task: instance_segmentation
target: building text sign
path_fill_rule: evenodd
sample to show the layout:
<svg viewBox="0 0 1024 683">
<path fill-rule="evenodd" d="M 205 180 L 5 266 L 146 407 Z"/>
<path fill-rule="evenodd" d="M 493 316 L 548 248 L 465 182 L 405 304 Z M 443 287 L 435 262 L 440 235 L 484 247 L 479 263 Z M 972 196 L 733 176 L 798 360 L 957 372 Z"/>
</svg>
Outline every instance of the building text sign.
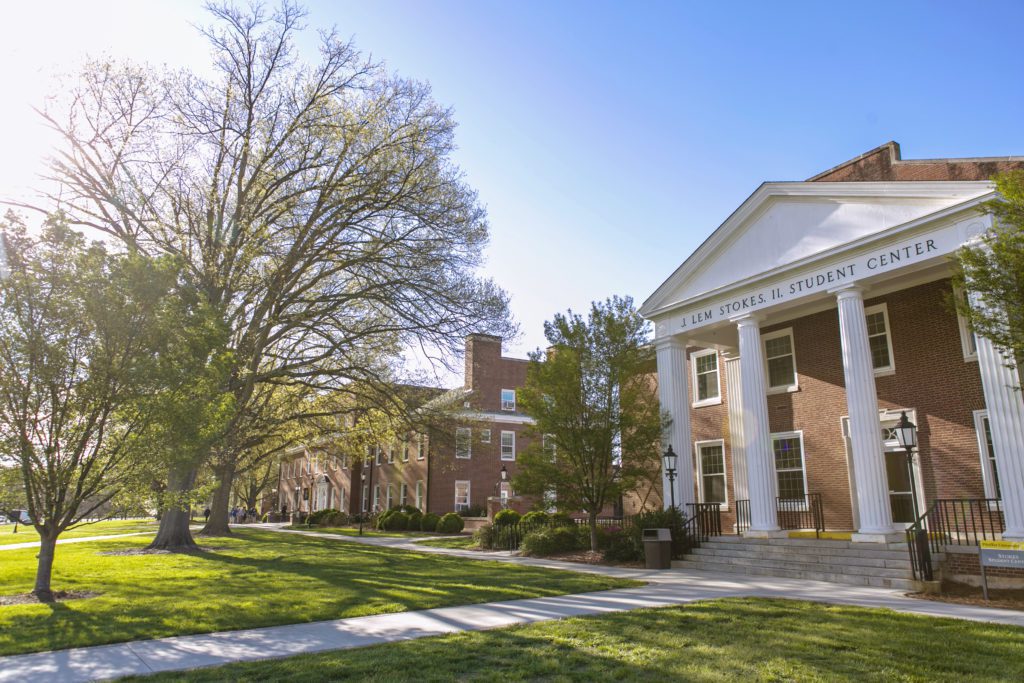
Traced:
<svg viewBox="0 0 1024 683">
<path fill-rule="evenodd" d="M 980 541 L 980 562 L 983 567 L 1018 568 L 1024 569 L 1024 542 L 998 541 Z"/>
</svg>

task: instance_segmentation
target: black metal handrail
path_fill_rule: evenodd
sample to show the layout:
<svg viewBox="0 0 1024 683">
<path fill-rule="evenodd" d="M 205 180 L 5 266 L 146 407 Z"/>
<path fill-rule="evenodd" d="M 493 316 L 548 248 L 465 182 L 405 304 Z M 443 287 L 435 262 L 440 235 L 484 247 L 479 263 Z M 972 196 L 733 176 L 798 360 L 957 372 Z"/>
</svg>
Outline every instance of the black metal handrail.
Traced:
<svg viewBox="0 0 1024 683">
<path fill-rule="evenodd" d="M 814 529 L 817 537 L 825 531 L 822 499 L 820 493 L 809 493 L 801 498 L 776 498 L 776 508 L 779 527 L 784 530 L 809 529 Z"/>
<path fill-rule="evenodd" d="M 922 577 L 926 580 L 932 580 L 931 554 L 942 553 L 946 545 L 978 545 L 981 540 L 997 540 L 1005 529 L 1005 520 L 999 499 L 939 499 L 907 529 L 907 540 L 914 578 Z"/>
<path fill-rule="evenodd" d="M 693 503 L 687 505 L 691 512 L 690 517 L 683 520 L 682 525 L 683 538 L 682 545 L 682 550 L 684 554 L 699 546 L 703 542 L 708 541 L 711 536 L 721 535 L 721 503 Z"/>
<path fill-rule="evenodd" d="M 744 531 L 750 530 L 751 525 L 751 512 L 749 499 L 736 500 L 736 534 L 741 536 Z"/>
<path fill-rule="evenodd" d="M 914 579 L 921 579 L 927 581 L 933 580 L 933 569 L 928 539 L 928 533 L 926 529 L 928 516 L 935 510 L 935 504 L 906 529 L 906 539 L 911 563 L 912 575 Z"/>
</svg>

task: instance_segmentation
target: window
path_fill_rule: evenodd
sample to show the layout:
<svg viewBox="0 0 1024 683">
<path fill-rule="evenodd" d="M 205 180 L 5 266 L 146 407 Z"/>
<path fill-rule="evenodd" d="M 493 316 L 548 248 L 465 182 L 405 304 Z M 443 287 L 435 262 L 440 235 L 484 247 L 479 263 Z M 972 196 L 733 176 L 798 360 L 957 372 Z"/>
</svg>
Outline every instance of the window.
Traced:
<svg viewBox="0 0 1024 683">
<path fill-rule="evenodd" d="M 403 449 L 402 462 L 408 462 L 410 458 L 410 445 L 407 439 L 403 445 Z"/>
<path fill-rule="evenodd" d="M 375 464 L 378 466 L 382 465 L 382 450 L 380 446 L 374 446 Z"/>
<path fill-rule="evenodd" d="M 552 462 L 556 461 L 557 449 L 557 445 L 553 434 L 544 434 L 542 437 L 542 448 L 544 452 L 548 454 Z"/>
<path fill-rule="evenodd" d="M 509 431 L 501 431 L 501 452 L 500 456 L 501 460 L 506 460 L 510 461 L 515 460 L 515 432 Z"/>
<path fill-rule="evenodd" d="M 455 481 L 455 511 L 458 512 L 469 509 L 470 505 L 470 481 Z"/>
<path fill-rule="evenodd" d="M 378 484 L 374 486 L 373 499 L 373 511 L 376 511 L 380 509 L 380 496 L 381 486 Z"/>
<path fill-rule="evenodd" d="M 405 483 L 401 483 L 399 487 L 399 505 L 403 506 L 407 505 L 408 495 L 408 485 Z"/>
<path fill-rule="evenodd" d="M 886 306 L 883 304 L 866 308 L 866 321 L 868 333 L 868 339 L 873 367 L 876 375 L 895 373 L 891 337 Z"/>
<path fill-rule="evenodd" d="M 510 482 L 505 481 L 500 483 L 499 488 L 499 493 L 500 501 L 503 507 L 507 507 L 509 499 L 512 495 L 512 490 Z"/>
<path fill-rule="evenodd" d="M 424 504 L 425 504 L 424 496 L 425 492 L 425 483 L 422 479 L 416 482 L 415 496 L 416 494 L 416 507 L 421 510 L 425 510 Z"/>
<path fill-rule="evenodd" d="M 978 343 L 977 336 L 970 326 L 968 319 L 957 310 L 957 317 L 963 355 L 965 361 L 978 361 Z M 957 303 L 962 303 L 964 299 L 964 292 L 957 288 L 954 288 L 954 296 Z"/>
<path fill-rule="evenodd" d="M 367 509 L 369 497 L 369 490 L 368 485 L 364 484 L 362 487 L 361 500 L 361 512 L 367 512 Z"/>
<path fill-rule="evenodd" d="M 501 389 L 501 409 L 504 411 L 516 411 L 516 403 L 515 390 L 509 389 Z"/>
<path fill-rule="evenodd" d="M 386 488 L 386 509 L 391 509 L 394 505 L 394 484 L 389 483 Z"/>
<path fill-rule="evenodd" d="M 395 451 L 397 450 L 397 446 L 393 443 L 388 445 L 387 452 L 387 460 L 389 464 L 393 464 L 395 461 Z"/>
<path fill-rule="evenodd" d="M 344 469 L 348 469 L 348 455 L 343 453 L 340 457 L 341 468 Z"/>
<path fill-rule="evenodd" d="M 806 487 L 806 479 L 803 454 L 802 432 L 791 432 L 772 435 L 772 443 L 778 486 L 778 495 L 780 499 L 785 500 L 805 501 Z"/>
<path fill-rule="evenodd" d="M 721 404 L 720 389 L 720 377 L 717 351 L 712 349 L 692 353 L 691 360 L 695 400 L 693 405 L 697 406 L 717 404 Z"/>
<path fill-rule="evenodd" d="M 983 481 L 985 496 L 991 499 L 1001 499 L 1001 491 L 990 422 L 987 411 L 981 410 L 974 412 L 974 416 L 981 458 Z"/>
<path fill-rule="evenodd" d="M 796 371 L 793 338 L 791 328 L 766 334 L 763 339 L 767 369 L 767 381 L 769 390 L 784 391 L 796 389 L 798 385 Z"/>
<path fill-rule="evenodd" d="M 421 433 L 417 438 L 417 460 L 423 460 L 426 455 L 426 445 L 424 436 Z"/>
<path fill-rule="evenodd" d="M 455 458 L 466 459 L 471 458 L 471 428 L 465 427 L 460 427 L 456 429 L 455 450 Z"/>
<path fill-rule="evenodd" d="M 707 442 L 697 442 L 696 448 L 700 473 L 699 489 L 702 502 L 727 504 L 725 463 L 724 458 L 724 441 L 718 440 Z"/>
<path fill-rule="evenodd" d="M 338 503 L 338 509 L 343 511 L 346 509 L 345 494 L 345 489 L 342 487 L 338 487 L 336 495 L 336 499 Z"/>
<path fill-rule="evenodd" d="M 480 432 L 480 442 L 486 444 L 491 443 L 491 429 L 481 429 Z"/>
</svg>

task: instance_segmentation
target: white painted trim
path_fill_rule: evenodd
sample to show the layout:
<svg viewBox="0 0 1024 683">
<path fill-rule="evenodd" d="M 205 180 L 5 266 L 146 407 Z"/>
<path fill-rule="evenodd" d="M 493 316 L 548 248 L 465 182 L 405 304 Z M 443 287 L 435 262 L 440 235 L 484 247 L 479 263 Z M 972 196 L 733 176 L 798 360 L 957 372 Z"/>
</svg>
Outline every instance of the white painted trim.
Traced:
<svg viewBox="0 0 1024 683">
<path fill-rule="evenodd" d="M 456 427 L 455 444 L 455 459 L 472 459 L 472 429 L 469 427 Z M 459 436 L 461 432 L 466 432 L 466 455 L 464 456 L 459 455 Z"/>
<path fill-rule="evenodd" d="M 504 430 L 500 432 L 500 439 L 499 443 L 500 451 L 500 460 L 505 461 L 516 461 L 516 456 L 515 444 L 516 442 L 516 433 L 513 431 L 508 431 Z M 504 440 L 506 435 L 511 435 L 511 457 L 506 457 Z"/>
<path fill-rule="evenodd" d="M 957 318 L 962 352 L 965 362 L 978 362 L 977 341 L 974 332 L 970 329 L 968 320 L 957 310 Z M 964 295 L 961 289 L 954 288 L 954 296 L 958 301 L 962 301 Z"/>
<path fill-rule="evenodd" d="M 458 502 L 459 497 L 458 493 L 460 484 L 465 484 L 466 492 L 466 509 L 472 506 L 471 485 L 471 480 L 455 480 L 454 485 L 454 492 L 453 509 L 457 512 L 459 511 Z"/>
<path fill-rule="evenodd" d="M 880 312 L 883 314 L 885 329 L 885 333 L 888 350 L 889 360 L 889 365 L 881 368 L 874 368 L 874 374 L 876 377 L 894 375 L 896 371 L 891 327 L 888 316 L 886 303 L 882 303 L 865 308 L 865 320 L 868 315 Z M 869 347 L 871 336 L 870 331 L 868 337 Z"/>
<path fill-rule="evenodd" d="M 765 385 L 767 389 L 767 395 L 799 391 L 799 375 L 796 362 L 795 343 L 792 327 L 788 327 L 770 332 L 761 334 L 761 358 L 764 365 L 765 373 Z M 766 342 L 770 340 L 783 337 L 787 335 L 790 339 L 791 353 L 793 360 L 793 384 L 774 386 L 770 386 L 770 377 L 766 347 Z"/>
<path fill-rule="evenodd" d="M 692 395 L 695 399 L 691 406 L 695 408 L 722 404 L 721 380 L 722 362 L 717 350 L 712 348 L 691 353 L 689 359 L 692 391 Z M 716 383 L 717 395 L 702 400 L 698 398 L 697 364 L 695 359 L 709 355 L 714 355 L 716 359 L 716 367 L 715 372 L 717 380 Z"/>
<path fill-rule="evenodd" d="M 491 429 L 487 428 L 480 428 L 480 443 L 485 444 L 491 444 Z"/>
<path fill-rule="evenodd" d="M 979 455 L 983 482 L 983 486 L 986 498 L 996 499 L 1000 497 L 996 494 L 992 459 L 988 457 L 988 447 L 985 439 L 984 420 L 988 419 L 988 409 L 982 409 L 973 411 L 973 417 L 976 433 L 976 437 L 979 449 Z"/>
<path fill-rule="evenodd" d="M 514 389 L 502 388 L 500 395 L 500 407 L 502 411 L 515 412 L 516 408 L 516 390 Z M 512 396 L 511 407 L 506 408 L 505 405 L 504 392 L 511 392 Z"/>
<path fill-rule="evenodd" d="M 694 456 L 698 479 L 698 494 L 700 502 L 709 502 L 704 499 L 703 479 L 704 477 L 701 453 L 701 448 L 708 446 L 717 446 L 721 448 L 723 469 L 722 473 L 725 499 L 722 503 L 721 510 L 729 510 L 728 479 L 727 467 L 725 461 L 725 450 L 724 439 L 696 441 L 694 444 Z"/>
<path fill-rule="evenodd" d="M 774 442 L 778 439 L 798 438 L 800 445 L 801 465 L 805 495 L 804 502 L 806 505 L 806 497 L 809 492 L 807 476 L 807 464 L 803 430 L 794 430 L 790 431 L 776 432 L 770 434 L 770 441 L 772 461 L 772 466 L 776 479 L 776 493 L 780 499 L 782 497 L 778 487 L 778 471 L 775 464 Z"/>
<path fill-rule="evenodd" d="M 457 414 L 460 419 L 465 420 L 511 424 L 534 424 L 535 422 L 531 417 L 521 414 L 507 414 L 473 411 L 461 412 Z"/>
</svg>

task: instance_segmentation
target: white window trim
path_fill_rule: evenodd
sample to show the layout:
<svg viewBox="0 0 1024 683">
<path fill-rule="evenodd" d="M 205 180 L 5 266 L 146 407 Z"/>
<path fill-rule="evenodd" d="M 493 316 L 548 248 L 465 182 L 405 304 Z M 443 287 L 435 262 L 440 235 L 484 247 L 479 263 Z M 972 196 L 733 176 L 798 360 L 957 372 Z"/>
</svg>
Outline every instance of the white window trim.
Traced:
<svg viewBox="0 0 1024 683">
<path fill-rule="evenodd" d="M 772 339 L 786 336 L 790 337 L 791 354 L 793 358 L 793 384 L 767 388 L 767 394 L 779 394 L 799 391 L 799 376 L 796 359 L 795 346 L 795 339 L 791 327 L 762 334 L 760 339 L 762 360 L 764 367 L 766 387 L 770 380 L 770 376 L 768 372 L 768 359 L 766 349 L 766 342 Z"/>
<path fill-rule="evenodd" d="M 388 483 L 386 486 L 386 499 L 385 497 L 386 505 L 386 509 L 391 509 L 394 504 L 394 484 Z"/>
<path fill-rule="evenodd" d="M 480 442 L 484 444 L 491 444 L 491 429 L 480 429 Z"/>
<path fill-rule="evenodd" d="M 516 390 L 512 389 L 502 388 L 500 396 L 500 406 L 502 411 L 515 412 L 516 408 Z M 506 391 L 512 393 L 511 407 L 506 407 L 506 402 L 503 395 Z"/>
<path fill-rule="evenodd" d="M 503 461 L 516 461 L 516 451 L 515 447 L 516 439 L 516 433 L 513 431 L 501 431 L 500 436 L 500 459 Z M 504 439 L 505 435 L 511 435 L 511 455 L 506 457 Z"/>
<path fill-rule="evenodd" d="M 557 444 L 553 434 L 542 434 L 542 449 L 546 452 L 550 453 L 551 462 L 556 462 L 557 456 Z"/>
<path fill-rule="evenodd" d="M 472 455 L 472 429 L 469 427 L 456 427 L 455 458 L 458 459 L 471 459 Z M 459 455 L 459 434 L 464 431 L 466 432 L 466 455 Z"/>
<path fill-rule="evenodd" d="M 410 458 L 410 445 L 408 439 L 402 445 L 403 450 L 402 455 L 402 462 L 404 463 L 409 462 Z"/>
<path fill-rule="evenodd" d="M 703 478 L 703 463 L 700 451 L 701 447 L 710 446 L 720 446 L 722 450 L 723 464 L 723 470 L 722 474 L 724 481 L 725 500 L 721 505 L 721 510 L 729 510 L 728 480 L 727 467 L 725 461 L 725 454 L 724 439 L 696 441 L 694 453 L 695 454 L 698 477 L 698 494 L 701 502 L 708 502 L 704 500 Z"/>
<path fill-rule="evenodd" d="M 424 510 L 425 485 L 424 480 L 417 480 L 415 491 L 417 509 Z"/>
<path fill-rule="evenodd" d="M 421 434 L 418 435 L 417 450 L 417 460 L 424 460 L 426 456 L 426 445 L 424 436 Z"/>
<path fill-rule="evenodd" d="M 887 310 L 887 304 L 883 303 L 865 308 L 865 322 L 868 315 L 875 313 L 882 312 L 886 331 L 885 333 L 888 350 L 889 360 L 889 365 L 885 367 L 873 369 L 875 377 L 884 376 L 890 376 L 896 374 L 894 352 L 892 338 L 892 332 Z M 871 335 L 869 333 L 869 340 Z"/>
<path fill-rule="evenodd" d="M 722 404 L 721 377 L 722 366 L 721 359 L 716 349 L 708 349 L 691 353 L 690 358 L 691 374 L 692 394 L 695 399 L 691 406 L 695 407 L 702 407 Z M 708 398 L 701 400 L 698 396 L 698 377 L 696 358 L 715 354 L 716 358 L 717 396 Z"/>
<path fill-rule="evenodd" d="M 988 409 L 982 409 L 973 411 L 973 416 L 979 452 L 985 497 L 992 499 L 998 498 L 995 489 L 994 473 L 992 469 L 992 464 L 988 456 L 988 450 L 985 438 L 984 420 L 988 418 Z"/>
<path fill-rule="evenodd" d="M 803 432 L 802 430 L 797 430 L 793 431 L 770 433 L 770 440 L 773 470 L 776 475 L 776 490 L 778 485 L 777 481 L 777 472 L 775 468 L 774 443 L 775 439 L 798 438 L 800 443 L 801 459 L 801 466 L 803 477 L 803 484 L 805 495 L 803 507 L 806 507 L 806 497 L 809 493 L 807 474 L 806 455 Z M 781 497 L 777 489 L 776 491 L 777 496 Z"/>
<path fill-rule="evenodd" d="M 458 492 L 461 484 L 465 484 L 466 492 L 466 509 L 468 509 L 471 505 L 471 481 L 467 480 L 456 480 L 454 483 L 454 499 L 453 503 L 454 507 L 454 511 L 459 512 L 459 497 Z"/>
<path fill-rule="evenodd" d="M 403 506 L 407 505 L 408 501 L 408 484 L 404 482 L 399 484 L 399 498 L 398 496 L 399 505 Z"/>
<path fill-rule="evenodd" d="M 977 337 L 970 327 L 967 318 L 962 315 L 958 309 L 957 316 L 958 326 L 960 334 L 962 352 L 965 362 L 978 362 L 977 345 Z M 962 301 L 964 296 L 963 292 L 958 289 L 954 289 L 954 296 L 958 301 Z M 974 341 L 974 349 L 972 350 L 971 346 L 972 338 Z"/>
</svg>

